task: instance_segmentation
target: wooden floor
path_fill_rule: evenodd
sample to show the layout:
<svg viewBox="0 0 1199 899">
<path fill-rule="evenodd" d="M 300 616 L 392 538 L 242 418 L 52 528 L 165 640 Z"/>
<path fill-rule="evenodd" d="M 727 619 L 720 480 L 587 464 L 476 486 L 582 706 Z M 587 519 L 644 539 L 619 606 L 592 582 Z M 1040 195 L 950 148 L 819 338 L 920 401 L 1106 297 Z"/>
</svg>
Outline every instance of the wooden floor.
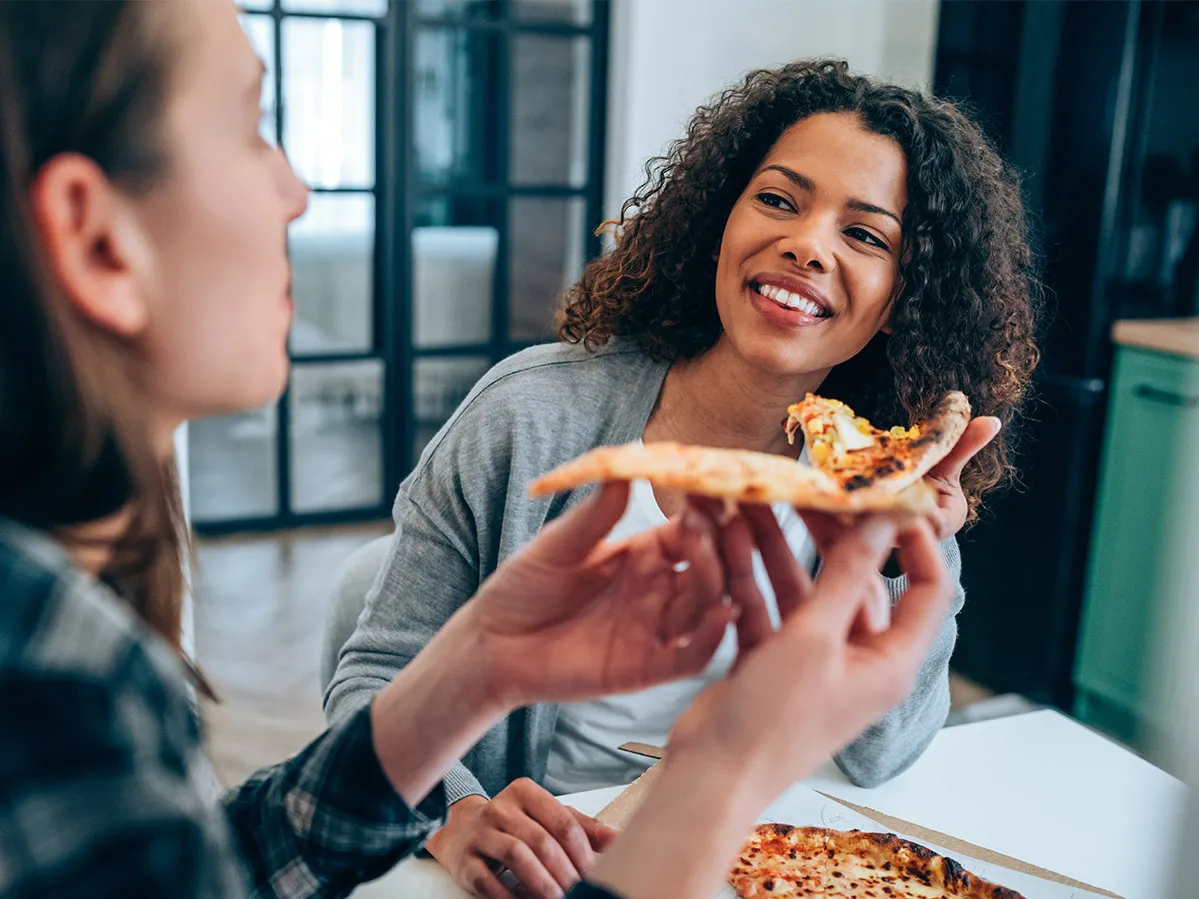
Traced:
<svg viewBox="0 0 1199 899">
<path fill-rule="evenodd" d="M 288 757 L 320 733 L 324 726 L 318 671 L 325 617 L 340 565 L 355 548 L 392 529 L 390 521 L 370 525 L 200 542 L 197 554 L 197 590 L 195 632 L 197 660 L 223 701 L 218 705 L 203 704 L 210 754 L 218 777 L 226 784 L 239 782 L 259 767 Z"/>
<path fill-rule="evenodd" d="M 223 700 L 219 705 L 203 704 L 210 754 L 218 777 L 226 785 L 240 782 L 259 767 L 287 758 L 320 733 L 324 726 L 318 672 L 325 618 L 340 565 L 355 548 L 392 529 L 390 521 L 370 525 L 202 541 L 198 548 L 196 619 L 196 658 Z M 991 695 L 988 690 L 955 675 L 950 682 L 955 711 Z"/>
</svg>

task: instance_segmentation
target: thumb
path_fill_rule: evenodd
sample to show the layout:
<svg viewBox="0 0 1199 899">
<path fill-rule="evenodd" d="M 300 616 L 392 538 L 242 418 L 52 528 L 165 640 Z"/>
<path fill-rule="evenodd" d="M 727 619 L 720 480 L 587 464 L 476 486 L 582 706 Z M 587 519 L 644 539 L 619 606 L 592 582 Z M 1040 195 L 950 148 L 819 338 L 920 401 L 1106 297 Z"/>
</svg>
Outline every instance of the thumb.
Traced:
<svg viewBox="0 0 1199 899">
<path fill-rule="evenodd" d="M 545 527 L 529 547 L 550 562 L 569 565 L 583 561 L 599 543 L 608 535 L 624 513 L 629 498 L 629 483 L 621 481 L 604 483 L 595 495 L 561 516 Z"/>
<path fill-rule="evenodd" d="M 568 806 L 567 807 L 586 834 L 593 850 L 598 853 L 605 851 L 611 844 L 620 832 L 596 819 Z"/>
<path fill-rule="evenodd" d="M 957 481 L 966 464 L 999 433 L 1001 426 L 1000 419 L 991 416 L 973 418 L 968 424 L 962 435 L 949 453 L 928 472 L 928 476 L 942 480 Z"/>
</svg>

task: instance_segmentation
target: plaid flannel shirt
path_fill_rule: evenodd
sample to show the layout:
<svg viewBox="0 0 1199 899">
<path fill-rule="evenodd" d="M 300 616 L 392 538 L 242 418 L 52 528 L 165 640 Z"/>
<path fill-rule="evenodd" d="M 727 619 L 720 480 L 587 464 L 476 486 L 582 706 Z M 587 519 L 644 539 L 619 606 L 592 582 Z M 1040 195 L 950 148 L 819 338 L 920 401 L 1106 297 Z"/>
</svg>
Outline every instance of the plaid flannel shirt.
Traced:
<svg viewBox="0 0 1199 899">
<path fill-rule="evenodd" d="M 325 734 L 294 758 L 259 772 L 213 807 L 206 801 L 199 728 L 178 660 L 110 591 L 74 569 L 65 553 L 45 537 L 0 517 L 0 896 L 10 899 L 73 897 L 260 897 L 344 897 L 357 883 L 377 877 L 423 842 L 445 813 L 441 786 L 415 810 L 409 809 L 383 775 L 372 745 L 369 707 Z"/>
</svg>

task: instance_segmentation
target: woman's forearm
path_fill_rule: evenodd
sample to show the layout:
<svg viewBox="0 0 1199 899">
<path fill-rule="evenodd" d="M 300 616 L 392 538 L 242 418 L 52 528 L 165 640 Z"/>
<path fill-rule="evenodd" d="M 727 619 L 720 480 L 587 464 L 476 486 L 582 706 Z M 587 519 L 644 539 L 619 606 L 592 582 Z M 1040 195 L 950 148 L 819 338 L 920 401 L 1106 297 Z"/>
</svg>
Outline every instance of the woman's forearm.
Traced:
<svg viewBox="0 0 1199 899">
<path fill-rule="evenodd" d="M 413 808 L 425 798 L 446 773 L 510 708 L 503 697 L 498 673 L 470 629 L 456 623 L 461 619 L 452 619 L 430 643 L 374 700 L 371 710 L 374 744 L 381 766 L 399 795 Z"/>
</svg>

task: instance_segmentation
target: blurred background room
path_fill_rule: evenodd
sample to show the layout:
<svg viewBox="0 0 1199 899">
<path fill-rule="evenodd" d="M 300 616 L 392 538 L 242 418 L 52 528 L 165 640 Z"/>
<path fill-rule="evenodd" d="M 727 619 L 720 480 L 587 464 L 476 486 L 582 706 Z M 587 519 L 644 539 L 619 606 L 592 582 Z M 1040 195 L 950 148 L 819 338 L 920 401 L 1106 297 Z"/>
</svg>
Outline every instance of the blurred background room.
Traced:
<svg viewBox="0 0 1199 899">
<path fill-rule="evenodd" d="M 855 69 L 968 102 L 997 146 L 1024 174 L 1051 304 L 1017 485 L 991 501 L 980 522 L 961 537 L 967 597 L 955 659 L 953 726 L 1051 707 L 1181 776 L 1187 763 L 1170 725 L 1199 718 L 1195 576 L 1177 574 L 1199 551 L 1199 479 L 1172 474 L 1196 458 L 1199 404 L 1199 2 L 1157 0 L 244 0 L 243 24 L 269 69 L 264 135 L 280 143 L 312 190 L 309 211 L 290 231 L 296 317 L 290 346 L 295 368 L 281 402 L 255 413 L 193 424 L 184 438 L 190 515 L 198 540 L 193 645 L 224 702 L 205 708 L 219 777 L 229 783 L 297 749 L 323 726 L 319 661 L 326 614 L 347 555 L 390 530 L 390 502 L 427 442 L 490 365 L 524 347 L 551 339 L 555 300 L 603 245 L 594 232 L 639 186 L 646 161 L 677 136 L 696 106 L 747 71 L 812 56 L 843 56 Z"/>
</svg>

